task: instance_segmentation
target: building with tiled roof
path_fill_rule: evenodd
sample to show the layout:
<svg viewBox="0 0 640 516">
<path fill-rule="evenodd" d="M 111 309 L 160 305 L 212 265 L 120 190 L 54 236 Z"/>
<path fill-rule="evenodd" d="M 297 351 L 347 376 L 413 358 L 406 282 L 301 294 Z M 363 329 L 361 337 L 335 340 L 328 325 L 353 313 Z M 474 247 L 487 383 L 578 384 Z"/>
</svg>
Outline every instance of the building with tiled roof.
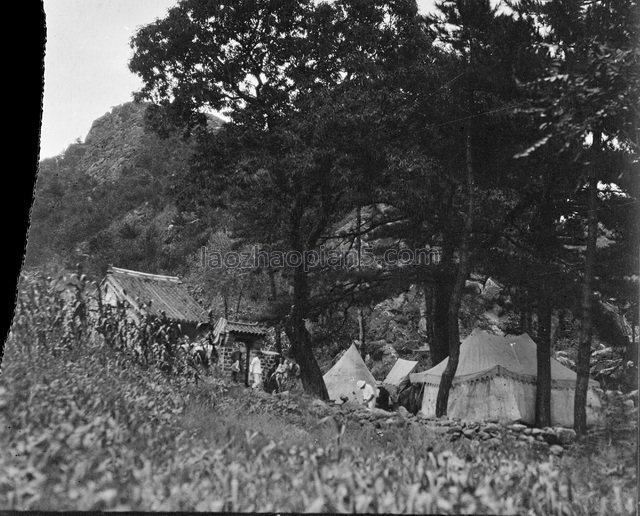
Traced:
<svg viewBox="0 0 640 516">
<path fill-rule="evenodd" d="M 244 381 L 248 385 L 248 374 L 249 362 L 253 356 L 259 355 L 265 372 L 272 366 L 278 362 L 280 354 L 262 349 L 269 330 L 257 323 L 242 321 L 230 321 L 221 316 L 213 330 L 213 344 L 217 347 L 221 366 L 224 370 L 228 370 L 237 357 L 242 365 Z"/>
<path fill-rule="evenodd" d="M 225 317 L 220 318 L 213 331 L 214 343 L 227 344 L 229 339 L 238 340 L 244 342 L 248 340 L 253 341 L 267 336 L 267 329 L 257 323 L 238 321 L 228 321 Z"/>
<path fill-rule="evenodd" d="M 100 285 L 100 289 L 104 302 L 114 305 L 123 301 L 130 309 L 130 316 L 138 322 L 143 314 L 160 317 L 166 316 L 170 320 L 180 323 L 186 333 L 192 333 L 199 326 L 208 323 L 208 317 L 205 311 L 193 298 L 188 291 L 185 284 L 176 276 L 157 275 L 114 267 L 110 267 Z"/>
</svg>

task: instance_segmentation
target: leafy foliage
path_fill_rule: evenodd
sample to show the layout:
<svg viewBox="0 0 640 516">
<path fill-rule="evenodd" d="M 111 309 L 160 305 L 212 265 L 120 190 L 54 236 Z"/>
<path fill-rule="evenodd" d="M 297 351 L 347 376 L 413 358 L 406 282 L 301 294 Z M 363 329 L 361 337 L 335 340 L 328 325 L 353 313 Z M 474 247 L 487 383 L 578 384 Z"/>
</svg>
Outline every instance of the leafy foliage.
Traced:
<svg viewBox="0 0 640 516">
<path fill-rule="evenodd" d="M 46 306 L 59 306 L 58 280 L 32 278 L 23 280 L 23 303 L 6 348 L 0 387 L 0 421 L 4 430 L 0 435 L 0 504 L 6 509 L 39 510 L 266 511 L 459 513 L 632 514 L 636 505 L 633 476 L 626 473 L 633 463 L 633 451 L 616 438 L 608 447 L 576 448 L 560 458 L 504 442 L 497 448 L 485 442 L 460 440 L 451 443 L 446 435 L 414 421 L 398 420 L 397 426 L 382 425 L 343 413 L 344 420 L 327 405 L 307 397 L 269 396 L 245 390 L 216 376 L 197 386 L 176 369 L 171 375 L 132 359 L 136 355 L 114 350 L 122 335 L 119 325 L 100 323 L 101 337 L 90 316 L 85 323 L 77 302 L 46 312 Z M 83 292 L 81 278 L 67 278 L 78 285 L 62 292 Z M 34 324 L 34 333 L 21 324 L 28 320 Z M 37 333 L 48 337 L 38 342 Z"/>
</svg>

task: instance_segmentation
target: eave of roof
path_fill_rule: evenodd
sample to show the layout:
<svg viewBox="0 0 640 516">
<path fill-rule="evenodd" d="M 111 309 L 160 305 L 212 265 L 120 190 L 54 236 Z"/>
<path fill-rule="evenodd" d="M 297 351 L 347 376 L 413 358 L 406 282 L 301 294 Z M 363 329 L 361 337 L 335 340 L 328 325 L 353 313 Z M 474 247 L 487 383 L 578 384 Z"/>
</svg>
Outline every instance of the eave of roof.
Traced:
<svg viewBox="0 0 640 516">
<path fill-rule="evenodd" d="M 267 329 L 261 326 L 256 323 L 252 323 L 236 321 L 228 321 L 226 327 L 226 331 L 231 332 L 242 333 L 256 335 L 267 335 Z"/>
</svg>

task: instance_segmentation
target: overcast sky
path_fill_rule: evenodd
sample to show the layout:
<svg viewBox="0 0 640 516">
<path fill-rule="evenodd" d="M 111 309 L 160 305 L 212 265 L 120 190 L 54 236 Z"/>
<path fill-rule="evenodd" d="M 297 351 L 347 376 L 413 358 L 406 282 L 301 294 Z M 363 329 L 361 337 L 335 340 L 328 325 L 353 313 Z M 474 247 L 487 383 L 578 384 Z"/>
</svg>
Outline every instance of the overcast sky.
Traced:
<svg viewBox="0 0 640 516">
<path fill-rule="evenodd" d="M 105 114 L 113 107 L 132 100 L 132 92 L 142 87 L 139 78 L 128 71 L 128 62 L 131 55 L 129 41 L 137 28 L 165 15 L 169 7 L 176 4 L 178 0 L 44 0 L 47 34 L 45 61 L 45 80 L 43 105 L 40 159 L 56 156 L 77 139 L 84 140 L 94 120 Z M 418 0 L 421 7 L 431 4 L 433 0 Z"/>
</svg>

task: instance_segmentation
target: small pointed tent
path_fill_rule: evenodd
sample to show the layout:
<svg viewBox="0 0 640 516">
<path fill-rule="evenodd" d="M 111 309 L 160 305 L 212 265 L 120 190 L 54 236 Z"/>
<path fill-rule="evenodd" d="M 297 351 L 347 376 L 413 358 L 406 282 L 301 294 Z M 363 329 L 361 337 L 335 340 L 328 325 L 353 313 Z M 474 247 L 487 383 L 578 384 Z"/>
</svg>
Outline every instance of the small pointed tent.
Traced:
<svg viewBox="0 0 640 516">
<path fill-rule="evenodd" d="M 402 381 L 412 373 L 417 366 L 418 362 L 416 361 L 412 361 L 399 358 L 394 365 L 382 383 L 397 386 L 399 386 Z"/>
<path fill-rule="evenodd" d="M 336 363 L 323 377 L 330 400 L 338 400 L 343 396 L 353 401 L 362 402 L 362 395 L 360 390 L 357 386 L 357 381 L 362 380 L 371 385 L 375 388 L 377 382 L 371 373 L 368 369 L 355 345 L 352 344 L 349 348 Z"/>
<path fill-rule="evenodd" d="M 537 345 L 527 334 L 501 337 L 477 329 L 461 343 L 459 363 L 450 393 L 447 416 L 470 420 L 496 420 L 502 422 L 512 422 L 519 421 L 532 424 L 535 420 L 535 406 L 537 365 L 536 361 Z M 573 427 L 573 407 L 576 373 L 551 358 L 551 420 L 553 425 Z M 426 416 L 434 416 L 440 380 L 449 359 L 445 359 L 430 370 L 410 375 L 411 383 L 424 383 L 424 393 L 421 410 Z M 599 417 L 600 400 L 594 390 L 598 385 L 595 381 L 590 381 L 587 399 L 587 419 L 589 424 L 595 423 Z"/>
</svg>

